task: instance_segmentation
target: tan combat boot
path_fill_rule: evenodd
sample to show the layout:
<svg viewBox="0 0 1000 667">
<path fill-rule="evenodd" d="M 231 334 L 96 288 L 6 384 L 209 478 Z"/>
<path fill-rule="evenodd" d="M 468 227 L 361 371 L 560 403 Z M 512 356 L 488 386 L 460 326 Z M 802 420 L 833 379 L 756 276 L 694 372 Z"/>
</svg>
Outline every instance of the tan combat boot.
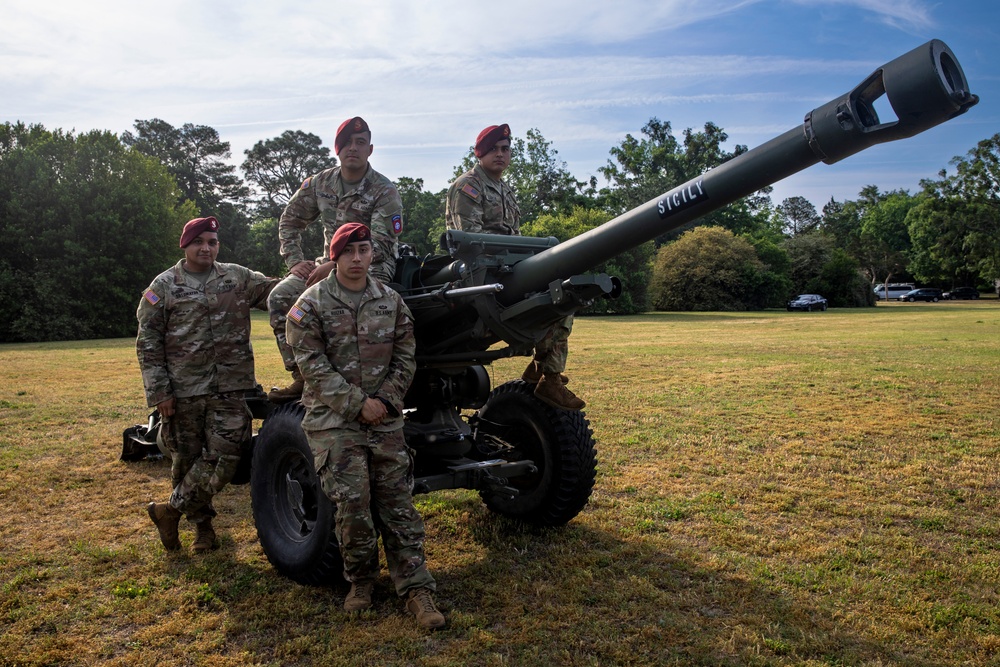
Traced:
<svg viewBox="0 0 1000 667">
<path fill-rule="evenodd" d="M 147 511 L 150 518 L 157 527 L 161 542 L 167 551 L 175 551 L 181 548 L 178 533 L 178 526 L 181 515 L 180 511 L 174 508 L 168 503 L 161 503 L 151 502 L 147 507 Z"/>
<path fill-rule="evenodd" d="M 414 614 L 419 625 L 424 629 L 431 630 L 443 627 L 446 623 L 445 618 L 435 606 L 431 591 L 427 588 L 417 588 L 409 591 L 406 607 L 409 612 Z"/>
<path fill-rule="evenodd" d="M 545 373 L 534 389 L 534 396 L 543 402 L 555 408 L 566 410 L 580 410 L 585 407 L 585 402 L 579 398 L 562 383 L 558 373 Z"/>
<path fill-rule="evenodd" d="M 541 379 L 543 374 L 541 370 L 540 365 L 536 360 L 531 360 L 520 378 L 528 384 L 537 384 Z M 563 374 L 559 374 L 559 378 L 563 384 L 567 384 L 569 382 L 569 378 Z"/>
<path fill-rule="evenodd" d="M 196 524 L 196 538 L 191 548 L 194 553 L 201 553 L 215 549 L 218 545 L 215 532 L 210 517 Z"/>
<path fill-rule="evenodd" d="M 350 590 L 346 598 L 343 606 L 345 611 L 349 613 L 358 612 L 368 609 L 372 606 L 373 582 L 367 581 L 365 582 L 353 582 Z"/>
<path fill-rule="evenodd" d="M 268 400 L 273 403 L 282 404 L 292 402 L 300 399 L 304 389 L 304 381 L 302 376 L 297 368 L 292 373 L 293 382 L 284 388 L 273 387 L 268 394 Z"/>
</svg>

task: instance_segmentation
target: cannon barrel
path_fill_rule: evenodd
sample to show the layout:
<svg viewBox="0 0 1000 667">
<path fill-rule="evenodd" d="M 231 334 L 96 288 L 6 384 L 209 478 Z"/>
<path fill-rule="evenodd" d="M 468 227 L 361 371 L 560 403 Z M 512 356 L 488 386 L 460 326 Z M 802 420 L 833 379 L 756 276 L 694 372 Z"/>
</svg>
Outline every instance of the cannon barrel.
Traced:
<svg viewBox="0 0 1000 667">
<path fill-rule="evenodd" d="M 552 281 L 587 271 L 629 249 L 683 225 L 821 161 L 831 164 L 876 144 L 913 136 L 965 112 L 979 101 L 968 89 L 966 77 L 952 51 L 941 40 L 932 40 L 876 69 L 853 90 L 807 113 L 803 124 L 753 149 L 596 228 L 515 264 L 511 273 L 503 279 L 504 289 L 497 299 L 509 305 L 525 294 L 545 289 Z M 873 104 L 885 94 L 897 119 L 881 123 Z"/>
</svg>

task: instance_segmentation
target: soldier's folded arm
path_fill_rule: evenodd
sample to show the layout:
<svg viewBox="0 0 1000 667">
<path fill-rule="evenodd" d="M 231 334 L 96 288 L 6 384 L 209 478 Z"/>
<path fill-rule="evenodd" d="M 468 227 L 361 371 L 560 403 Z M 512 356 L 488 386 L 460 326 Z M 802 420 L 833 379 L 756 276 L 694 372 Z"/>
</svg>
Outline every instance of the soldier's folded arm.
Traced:
<svg viewBox="0 0 1000 667">
<path fill-rule="evenodd" d="M 348 421 L 354 421 L 358 419 L 365 401 L 368 397 L 362 389 L 350 383 L 334 368 L 326 354 L 325 344 L 319 332 L 308 325 L 299 325 L 289 318 L 286 323 L 286 338 L 293 351 L 297 365 L 307 383 L 318 387 L 317 398 Z M 319 324 L 315 318 L 310 318 L 313 324 Z"/>
<path fill-rule="evenodd" d="M 320 212 L 312 186 L 307 184 L 313 179 L 307 179 L 306 183 L 293 195 L 279 219 L 278 230 L 281 256 L 289 269 L 299 263 L 307 260 L 301 245 L 303 231 L 314 221 L 319 217 Z"/>
<path fill-rule="evenodd" d="M 413 379 L 416 367 L 415 357 L 416 343 L 413 331 L 413 321 L 410 312 L 400 298 L 397 313 L 393 354 L 386 376 L 375 397 L 388 401 L 397 411 L 396 417 L 402 409 L 405 395 Z"/>
<path fill-rule="evenodd" d="M 250 270 L 247 280 L 249 287 L 249 297 L 250 307 L 266 311 L 268 310 L 267 301 L 268 297 L 273 289 L 280 281 L 280 279 L 268 277 L 257 271 Z"/>
</svg>

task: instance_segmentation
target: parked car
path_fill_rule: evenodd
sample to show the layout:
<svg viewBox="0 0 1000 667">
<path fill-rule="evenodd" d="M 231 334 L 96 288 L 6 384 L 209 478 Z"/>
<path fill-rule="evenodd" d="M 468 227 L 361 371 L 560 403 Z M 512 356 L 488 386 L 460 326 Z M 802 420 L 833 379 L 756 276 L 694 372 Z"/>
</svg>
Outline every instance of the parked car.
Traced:
<svg viewBox="0 0 1000 667">
<path fill-rule="evenodd" d="M 965 299 L 978 299 L 980 295 L 979 291 L 972 287 L 957 287 L 950 291 L 943 294 L 943 298 L 952 300 Z"/>
<path fill-rule="evenodd" d="M 799 310 L 808 311 L 819 310 L 826 311 L 828 306 L 827 299 L 817 294 L 802 294 L 791 300 L 787 304 L 787 311 Z"/>
<path fill-rule="evenodd" d="M 919 301 L 936 302 L 942 299 L 943 294 L 941 289 L 934 288 L 920 288 L 909 291 L 898 298 L 899 301 L 905 301 L 910 302 Z"/>
<path fill-rule="evenodd" d="M 888 300 L 897 299 L 908 291 L 915 289 L 915 285 L 911 283 L 889 283 L 887 290 L 885 284 L 879 284 L 874 289 L 876 300 L 880 300 L 884 299 Z"/>
</svg>

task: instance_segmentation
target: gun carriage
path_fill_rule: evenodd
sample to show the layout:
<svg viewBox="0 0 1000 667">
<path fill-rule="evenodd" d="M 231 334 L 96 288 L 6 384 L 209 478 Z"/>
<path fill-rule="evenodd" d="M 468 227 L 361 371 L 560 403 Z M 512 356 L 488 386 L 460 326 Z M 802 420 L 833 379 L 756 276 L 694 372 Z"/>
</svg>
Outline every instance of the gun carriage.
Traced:
<svg viewBox="0 0 1000 667">
<path fill-rule="evenodd" d="M 426 259 L 405 253 L 398 261 L 394 284 L 414 314 L 418 370 L 406 398 L 405 438 L 415 453 L 415 494 L 457 487 L 477 490 L 490 511 L 531 524 L 556 527 L 573 519 L 587 504 L 595 481 L 596 459 L 594 437 L 584 413 L 553 409 L 534 398 L 531 386 L 517 379 L 492 388 L 486 367 L 496 359 L 528 354 L 554 324 L 601 298 L 618 296 L 621 286 L 616 277 L 586 272 L 624 251 L 688 223 L 818 162 L 832 164 L 876 144 L 910 137 L 963 113 L 978 103 L 954 54 L 942 41 L 933 40 L 876 69 L 851 91 L 807 113 L 803 124 L 578 237 L 559 244 L 554 238 L 511 237 L 448 231 L 441 237 L 443 253 Z M 298 403 L 274 407 L 260 393 L 247 399 L 256 417 L 264 420 L 258 434 L 249 442 L 239 482 L 250 482 L 254 517 L 261 544 L 269 560 L 282 573 L 301 583 L 320 584 L 340 580 L 341 561 L 333 530 L 333 507 L 319 487 L 307 441 L 300 424 L 304 411 Z M 148 424 L 125 431 L 125 449 L 153 445 L 159 425 L 155 414 Z M 897 118 L 882 122 L 874 105 L 884 94 Z"/>
</svg>

